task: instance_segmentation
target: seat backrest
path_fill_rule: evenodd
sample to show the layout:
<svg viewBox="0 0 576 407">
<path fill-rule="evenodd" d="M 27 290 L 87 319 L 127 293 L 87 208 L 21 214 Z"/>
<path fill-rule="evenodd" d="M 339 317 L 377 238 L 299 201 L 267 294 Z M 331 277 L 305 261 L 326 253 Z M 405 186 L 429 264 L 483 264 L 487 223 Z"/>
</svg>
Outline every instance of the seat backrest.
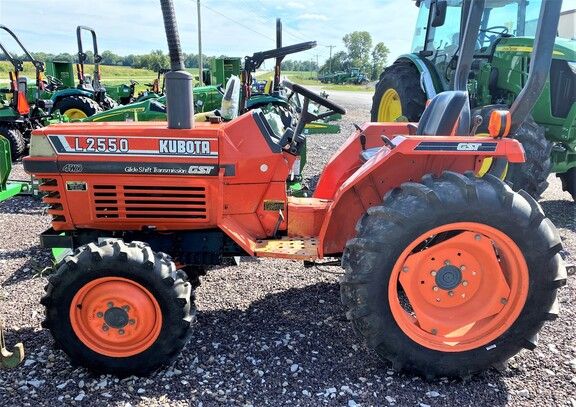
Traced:
<svg viewBox="0 0 576 407">
<path fill-rule="evenodd" d="M 464 91 L 447 91 L 438 94 L 431 100 L 421 117 L 416 133 L 418 135 L 443 135 L 447 136 L 452 135 L 464 136 L 469 134 L 471 117 L 468 93 Z"/>
</svg>

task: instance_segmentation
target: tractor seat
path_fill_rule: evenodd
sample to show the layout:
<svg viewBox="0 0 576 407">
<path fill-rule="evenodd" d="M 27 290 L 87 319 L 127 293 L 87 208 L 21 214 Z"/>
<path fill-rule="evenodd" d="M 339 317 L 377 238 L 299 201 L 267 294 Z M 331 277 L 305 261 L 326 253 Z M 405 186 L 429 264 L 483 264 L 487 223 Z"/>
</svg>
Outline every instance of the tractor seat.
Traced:
<svg viewBox="0 0 576 407">
<path fill-rule="evenodd" d="M 469 134 L 470 128 L 471 117 L 468 93 L 464 91 L 447 91 L 438 94 L 433 98 L 425 109 L 418 124 L 415 135 L 436 136 L 464 136 Z M 360 158 L 362 162 L 366 162 L 376 154 L 381 148 L 377 147 L 361 151 Z"/>
</svg>

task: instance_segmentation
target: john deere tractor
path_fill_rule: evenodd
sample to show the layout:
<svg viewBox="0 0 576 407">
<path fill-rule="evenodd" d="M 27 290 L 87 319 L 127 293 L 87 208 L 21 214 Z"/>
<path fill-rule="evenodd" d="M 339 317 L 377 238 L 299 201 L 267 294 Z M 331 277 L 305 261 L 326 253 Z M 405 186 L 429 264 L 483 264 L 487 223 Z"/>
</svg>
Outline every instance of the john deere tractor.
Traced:
<svg viewBox="0 0 576 407">
<path fill-rule="evenodd" d="M 374 94 L 371 116 L 372 121 L 384 122 L 398 120 L 418 121 L 423 113 L 426 102 L 440 92 L 455 88 L 455 71 L 462 50 L 461 43 L 470 1 L 419 0 L 415 3 L 420 9 L 413 40 L 412 53 L 401 56 L 382 73 Z M 576 197 L 576 41 L 556 37 L 549 78 L 530 115 L 513 135 L 524 147 L 527 157 L 526 163 L 510 165 L 506 177 L 515 190 L 523 189 L 538 198 L 548 185 L 546 180 L 550 172 L 557 173 L 562 180 L 564 189 Z M 481 26 L 476 40 L 474 56 L 466 86 L 470 94 L 472 111 L 485 119 L 479 127 L 480 132 L 486 132 L 486 112 L 496 105 L 507 107 L 518 97 L 528 77 L 539 13 L 544 2 L 540 0 L 487 0 L 481 14 Z"/>
</svg>

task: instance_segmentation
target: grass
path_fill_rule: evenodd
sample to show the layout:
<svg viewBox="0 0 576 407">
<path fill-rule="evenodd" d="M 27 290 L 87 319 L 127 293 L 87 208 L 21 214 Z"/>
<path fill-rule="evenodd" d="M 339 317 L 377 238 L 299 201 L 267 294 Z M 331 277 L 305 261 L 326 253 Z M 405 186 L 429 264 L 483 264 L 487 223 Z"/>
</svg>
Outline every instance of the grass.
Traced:
<svg viewBox="0 0 576 407">
<path fill-rule="evenodd" d="M 141 83 L 137 87 L 137 91 L 143 90 L 145 86 L 144 84 L 152 81 L 156 78 L 157 74 L 152 70 L 120 66 L 113 66 L 101 65 L 102 82 L 111 85 L 116 85 L 124 83 L 128 83 L 132 79 Z M 317 73 L 313 71 L 285 71 L 281 73 L 291 81 L 303 85 L 320 86 L 326 90 L 374 92 L 373 86 L 345 84 L 344 85 L 324 84 L 317 80 Z M 8 72 L 12 71 L 12 65 L 6 61 L 0 61 L 0 83 L 5 84 L 9 82 Z M 35 71 L 33 65 L 25 61 L 22 75 L 28 77 L 32 82 L 35 77 Z M 256 78 L 260 80 L 270 79 L 273 75 L 271 71 L 257 73 Z M 195 69 L 187 69 L 194 77 L 198 77 L 199 71 L 196 67 Z M 90 75 L 93 69 L 93 65 L 85 65 L 85 72 Z"/>
<path fill-rule="evenodd" d="M 370 85 L 364 85 L 344 84 L 340 85 L 336 84 L 322 84 L 317 78 L 317 72 L 313 71 L 283 71 L 282 75 L 287 77 L 291 81 L 303 85 L 319 86 L 326 90 L 361 92 L 374 92 L 374 87 Z M 265 72 L 256 74 L 256 78 L 260 80 L 268 80 L 273 76 L 272 72 Z"/>
</svg>

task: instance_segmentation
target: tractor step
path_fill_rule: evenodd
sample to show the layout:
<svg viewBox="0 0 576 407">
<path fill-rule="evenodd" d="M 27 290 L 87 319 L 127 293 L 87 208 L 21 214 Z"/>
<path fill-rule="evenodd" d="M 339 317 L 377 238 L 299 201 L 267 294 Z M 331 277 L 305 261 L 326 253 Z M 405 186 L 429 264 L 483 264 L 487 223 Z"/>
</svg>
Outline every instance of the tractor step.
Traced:
<svg viewBox="0 0 576 407">
<path fill-rule="evenodd" d="M 267 257 L 282 258 L 300 260 L 313 260 L 318 258 L 318 238 L 296 238 L 282 237 L 284 238 L 273 240 L 257 240 L 254 252 L 257 257 Z"/>
</svg>

